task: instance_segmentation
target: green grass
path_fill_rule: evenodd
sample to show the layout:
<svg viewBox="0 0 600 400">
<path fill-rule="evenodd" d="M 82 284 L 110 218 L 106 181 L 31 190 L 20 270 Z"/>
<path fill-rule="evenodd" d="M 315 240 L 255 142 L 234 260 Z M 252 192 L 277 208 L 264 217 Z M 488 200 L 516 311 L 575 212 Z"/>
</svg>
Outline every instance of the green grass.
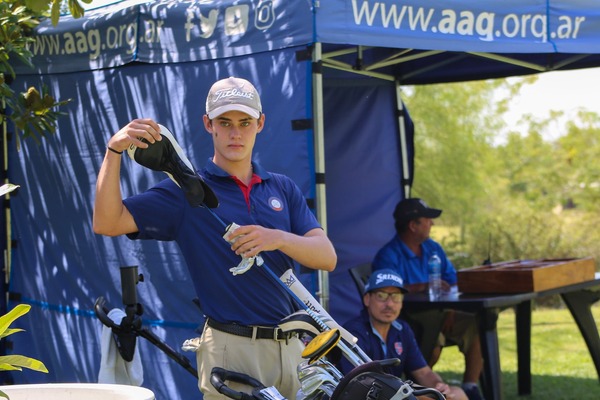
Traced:
<svg viewBox="0 0 600 400">
<path fill-rule="evenodd" d="M 497 326 L 499 341 L 502 376 L 502 388 L 505 400 L 569 400 L 573 399 L 584 400 L 600 400 L 600 382 L 587 347 L 569 311 L 565 308 L 535 308 L 532 315 L 531 362 L 532 384 L 532 394 L 527 396 L 519 396 L 517 385 L 517 364 L 515 322 L 513 309 L 503 311 L 500 315 Z M 439 361 L 433 368 L 447 381 L 455 384 L 461 381 L 464 368 L 464 359 L 456 346 L 445 348 Z M 600 302 L 591 308 L 596 321 L 600 321 Z"/>
</svg>

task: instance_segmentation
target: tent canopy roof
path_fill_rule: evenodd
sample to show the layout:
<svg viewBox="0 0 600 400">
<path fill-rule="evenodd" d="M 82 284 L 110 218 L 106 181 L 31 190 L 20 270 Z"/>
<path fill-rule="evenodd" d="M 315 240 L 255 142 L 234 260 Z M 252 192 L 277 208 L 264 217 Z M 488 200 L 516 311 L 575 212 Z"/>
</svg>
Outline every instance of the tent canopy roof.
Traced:
<svg viewBox="0 0 600 400">
<path fill-rule="evenodd" d="M 324 66 L 398 81 L 402 84 L 420 84 L 463 81 L 531 74 L 549 71 L 592 67 L 600 65 L 600 10 L 593 2 L 584 0 L 576 3 L 565 1 L 506 1 L 486 2 L 433 0 L 425 3 L 413 0 L 398 3 L 391 0 L 376 1 L 372 0 L 333 1 L 322 2 L 316 13 L 317 41 L 325 43 Z"/>
<path fill-rule="evenodd" d="M 596 67 L 600 65 L 600 54 L 575 54 L 547 53 L 529 54 L 515 53 L 455 52 L 436 50 L 397 49 L 377 47 L 326 45 L 323 54 L 323 66 L 328 68 L 399 82 L 403 85 L 411 85 L 466 81 L 527 75 L 558 70 L 564 70 Z"/>
<path fill-rule="evenodd" d="M 432 0 L 425 4 L 416 0 L 407 0 L 399 4 L 393 0 L 331 0 L 324 2 L 298 1 L 293 2 L 248 0 L 244 2 L 222 1 L 151 2 L 128 1 L 88 11 L 82 19 L 63 18 L 56 28 L 47 21 L 39 27 L 32 48 L 36 73 L 74 72 L 80 70 L 108 68 L 132 62 L 166 63 L 228 58 L 301 45 L 323 44 L 323 67 L 397 81 L 409 85 L 473 80 L 531 74 L 548 71 L 595 67 L 600 65 L 600 10 L 593 0 L 568 1 L 510 0 L 486 2 Z M 18 73 L 35 72 L 23 65 Z"/>
</svg>

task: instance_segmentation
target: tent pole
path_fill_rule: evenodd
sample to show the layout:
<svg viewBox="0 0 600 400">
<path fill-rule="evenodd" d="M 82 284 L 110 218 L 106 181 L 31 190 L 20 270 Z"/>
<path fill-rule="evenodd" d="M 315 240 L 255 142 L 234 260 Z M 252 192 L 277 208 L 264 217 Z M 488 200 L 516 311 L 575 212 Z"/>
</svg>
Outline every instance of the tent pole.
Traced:
<svg viewBox="0 0 600 400">
<path fill-rule="evenodd" d="M 323 229 L 327 233 L 326 187 L 325 184 L 325 161 L 323 107 L 323 91 L 322 66 L 322 50 L 320 41 L 314 44 L 312 59 L 312 78 L 313 100 L 313 130 L 314 140 L 316 185 L 316 205 L 317 217 Z M 329 283 L 327 271 L 319 270 L 318 275 L 319 290 L 317 294 L 323 308 L 327 311 L 329 310 Z"/>
<path fill-rule="evenodd" d="M 399 132 L 400 146 L 402 165 L 402 182 L 404 198 L 410 198 L 410 174 L 408 160 L 408 152 L 404 114 L 404 106 L 401 95 L 402 90 L 399 81 L 395 82 L 396 91 L 397 111 L 399 127 Z"/>
</svg>

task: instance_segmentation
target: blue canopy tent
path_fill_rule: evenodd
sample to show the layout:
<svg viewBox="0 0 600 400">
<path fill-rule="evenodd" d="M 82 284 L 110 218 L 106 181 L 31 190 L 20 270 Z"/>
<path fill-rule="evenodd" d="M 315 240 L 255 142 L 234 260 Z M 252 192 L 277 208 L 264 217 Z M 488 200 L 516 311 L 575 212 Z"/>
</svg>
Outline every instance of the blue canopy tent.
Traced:
<svg viewBox="0 0 600 400">
<path fill-rule="evenodd" d="M 291 176 L 302 189 L 335 245 L 339 261 L 333 274 L 302 274 L 302 280 L 327 306 L 339 323 L 355 313 L 361 302 L 347 269 L 370 260 L 376 251 L 393 235 L 392 210 L 397 201 L 408 194 L 412 180 L 412 124 L 401 102 L 401 86 L 508 76 L 600 65 L 600 17 L 591 1 L 569 2 L 507 1 L 490 4 L 432 1 L 425 6 L 416 1 L 324 1 L 223 0 L 184 2 L 126 2 L 87 12 L 83 19 L 62 18 L 57 28 L 45 23 L 37 29 L 33 50 L 35 69 L 17 65 L 18 79 L 12 84 L 15 90 L 45 84 L 58 99 L 72 98 L 58 124 L 58 133 L 39 144 L 27 140 L 17 152 L 14 140 L 3 141 L 8 155 L 8 180 L 22 186 L 11 198 L 5 262 L 10 295 L 9 308 L 18 302 L 32 304 L 32 311 L 18 323 L 28 332 L 12 336 L 14 352 L 43 360 L 50 371 L 48 375 L 26 371 L 10 375 L 15 382 L 95 382 L 100 364 L 100 325 L 92 310 L 95 299 L 103 295 L 113 307 L 121 307 L 119 266 L 137 265 L 146 278 L 138 286 L 140 304 L 145 305 L 144 322 L 169 345 L 177 349 L 184 340 L 197 335 L 203 314 L 191 301 L 195 297 L 186 268 L 175 244 L 158 242 L 134 242 L 127 239 L 101 237 L 92 233 L 91 220 L 96 178 L 108 138 L 134 117 L 150 117 L 170 127 L 193 163 L 200 168 L 212 153 L 212 144 L 201 123 L 205 96 L 213 81 L 233 74 L 253 81 L 262 95 L 267 122 L 257 141 L 254 158 L 267 168 Z M 199 398 L 195 379 L 148 342 L 139 341 L 145 373 L 144 384 L 160 398 Z M 165 176 L 145 169 L 123 157 L 122 186 L 123 195 L 141 192 Z"/>
</svg>

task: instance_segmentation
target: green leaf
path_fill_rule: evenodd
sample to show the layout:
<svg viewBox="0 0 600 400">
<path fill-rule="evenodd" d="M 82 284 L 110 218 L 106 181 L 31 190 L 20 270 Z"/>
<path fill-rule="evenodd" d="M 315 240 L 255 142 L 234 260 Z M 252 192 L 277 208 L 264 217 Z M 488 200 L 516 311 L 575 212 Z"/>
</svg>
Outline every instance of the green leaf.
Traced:
<svg viewBox="0 0 600 400">
<path fill-rule="evenodd" d="M 30 310 L 31 306 L 26 304 L 19 304 L 13 308 L 10 312 L 0 317 L 0 334 L 3 334 L 7 330 L 11 323 L 21 316 L 25 314 Z"/>
<path fill-rule="evenodd" d="M 46 10 L 47 10 L 48 5 L 48 1 L 44 0 L 26 0 L 25 3 L 28 8 L 36 12 L 42 12 Z"/>
<path fill-rule="evenodd" d="M 23 329 L 17 328 L 10 328 L 1 334 L 0 335 L 0 339 L 6 337 L 15 333 L 24 331 Z"/>
<path fill-rule="evenodd" d="M 60 16 L 60 7 L 61 1 L 59 0 L 53 0 L 51 10 L 51 21 L 53 26 L 57 26 Z"/>
<path fill-rule="evenodd" d="M 28 9 L 24 6 L 17 6 L 12 12 L 13 15 L 17 15 L 23 13 L 25 13 L 27 10 Z"/>
<path fill-rule="evenodd" d="M 13 365 L 6 363 L 2 364 L 0 364 L 0 371 L 6 371 L 15 370 L 22 371 L 22 368 L 13 366 Z"/>
<path fill-rule="evenodd" d="M 7 394 L 0 390 L 0 397 L 3 397 L 9 399 L 9 396 Z"/>
<path fill-rule="evenodd" d="M 48 371 L 44 364 L 40 361 L 32 358 L 20 355 L 10 355 L 6 356 L 0 356 L 0 371 L 3 366 L 7 364 L 14 367 L 21 367 L 26 368 L 40 372 L 44 372 L 47 373 Z"/>
<path fill-rule="evenodd" d="M 69 0 L 68 3 L 70 12 L 74 18 L 81 18 L 84 14 L 84 10 L 77 0 Z"/>
</svg>

